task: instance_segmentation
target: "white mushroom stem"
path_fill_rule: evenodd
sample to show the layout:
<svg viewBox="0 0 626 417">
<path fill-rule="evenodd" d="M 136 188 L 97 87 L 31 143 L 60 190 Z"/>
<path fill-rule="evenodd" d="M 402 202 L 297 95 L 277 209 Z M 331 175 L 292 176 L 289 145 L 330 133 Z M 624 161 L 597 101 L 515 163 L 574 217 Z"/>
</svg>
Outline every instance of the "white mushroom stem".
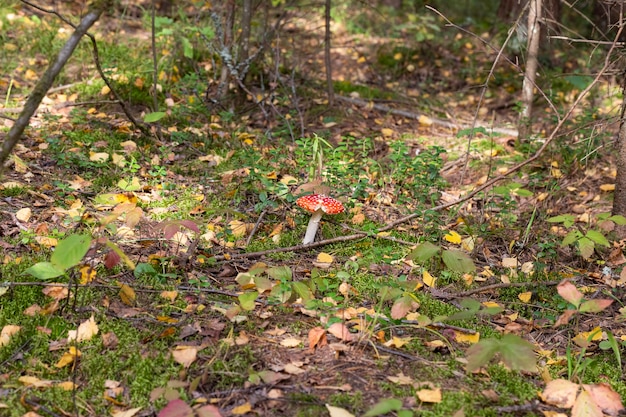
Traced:
<svg viewBox="0 0 626 417">
<path fill-rule="evenodd" d="M 314 242 L 317 231 L 319 227 L 319 224 L 323 214 L 323 210 L 318 208 L 312 215 L 308 224 L 304 239 L 302 244 L 309 244 Z"/>
</svg>

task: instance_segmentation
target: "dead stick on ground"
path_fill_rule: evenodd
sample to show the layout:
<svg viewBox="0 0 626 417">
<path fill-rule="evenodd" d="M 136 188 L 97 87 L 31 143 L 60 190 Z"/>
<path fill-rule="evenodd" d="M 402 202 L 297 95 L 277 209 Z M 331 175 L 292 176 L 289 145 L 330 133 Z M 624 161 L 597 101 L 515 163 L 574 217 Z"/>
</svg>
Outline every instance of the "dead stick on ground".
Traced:
<svg viewBox="0 0 626 417">
<path fill-rule="evenodd" d="M 260 214 L 255 224 L 246 241 L 246 246 L 250 245 L 252 239 L 256 233 L 262 222 L 265 215 L 266 215 L 267 211 L 268 210 L 263 210 Z"/>
</svg>

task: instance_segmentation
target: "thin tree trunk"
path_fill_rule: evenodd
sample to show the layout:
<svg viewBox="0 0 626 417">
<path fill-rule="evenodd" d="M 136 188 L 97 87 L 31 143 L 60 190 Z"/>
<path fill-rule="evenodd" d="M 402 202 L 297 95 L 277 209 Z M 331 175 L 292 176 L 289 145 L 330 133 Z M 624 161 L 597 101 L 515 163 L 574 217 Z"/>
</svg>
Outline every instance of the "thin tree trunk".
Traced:
<svg viewBox="0 0 626 417">
<path fill-rule="evenodd" d="M 331 54 L 331 29 L 330 25 L 331 21 L 331 0 L 326 0 L 325 5 L 325 65 L 326 71 L 327 91 L 329 103 L 329 106 L 333 106 L 334 102 L 334 91 L 332 75 Z"/>
<path fill-rule="evenodd" d="M 223 47 L 230 51 L 232 57 L 233 45 L 233 36 L 235 12 L 236 9 L 235 4 L 235 0 L 228 0 L 224 22 L 223 31 Z M 222 61 L 222 65 L 220 81 L 218 89 L 218 98 L 223 99 L 228 91 L 229 84 L 228 80 L 230 72 L 227 63 Z M 231 63 L 236 60 L 231 59 Z"/>
<path fill-rule="evenodd" d="M 243 0 L 242 4 L 241 27 L 241 32 L 236 63 L 241 64 L 245 63 L 249 57 L 250 42 L 252 18 L 253 13 L 252 6 L 252 0 Z M 243 69 L 238 76 L 240 77 L 238 85 L 238 105 L 245 103 L 246 93 L 242 85 L 246 85 L 246 81 L 247 71 L 243 70 L 244 66 L 239 67 Z M 246 69 L 249 66 L 245 65 Z"/>
<path fill-rule="evenodd" d="M 531 132 L 532 112 L 536 74 L 538 66 L 538 55 L 540 43 L 540 22 L 542 14 L 542 0 L 530 0 L 528 20 L 528 30 L 527 51 L 525 75 L 523 81 L 521 102 L 523 107 L 519 117 L 518 128 L 519 133 L 518 142 L 522 142 L 527 139 Z"/>
<path fill-rule="evenodd" d="M 626 216 L 626 122 L 625 118 L 626 110 L 626 79 L 624 78 L 622 87 L 623 93 L 623 98 L 620 121 L 620 127 L 617 139 L 616 165 L 617 171 L 612 212 L 615 215 L 621 215 Z M 619 231 L 619 235 L 625 235 L 623 226 Z"/>
<path fill-rule="evenodd" d="M 71 36 L 59 52 L 55 61 L 51 63 L 29 96 L 19 117 L 9 131 L 0 149 L 0 176 L 5 168 L 5 163 L 14 147 L 18 142 L 29 123 L 31 117 L 36 111 L 45 95 L 52 85 L 55 79 L 71 56 L 82 38 L 93 24 L 98 20 L 104 10 L 108 5 L 108 1 L 102 1 L 94 3 L 94 5 L 82 19 Z"/>
</svg>

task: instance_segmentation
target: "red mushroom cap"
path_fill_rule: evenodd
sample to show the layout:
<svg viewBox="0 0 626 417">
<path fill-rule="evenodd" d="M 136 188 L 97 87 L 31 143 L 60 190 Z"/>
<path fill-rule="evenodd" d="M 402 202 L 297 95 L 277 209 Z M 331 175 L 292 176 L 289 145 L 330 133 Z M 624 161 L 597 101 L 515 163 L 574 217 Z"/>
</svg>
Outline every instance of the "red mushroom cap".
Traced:
<svg viewBox="0 0 626 417">
<path fill-rule="evenodd" d="M 331 197 L 321 194 L 313 194 L 311 195 L 304 196 L 296 200 L 296 204 L 302 208 L 310 212 L 315 212 L 320 209 L 327 214 L 337 214 L 342 213 L 345 209 L 341 202 Z"/>
</svg>

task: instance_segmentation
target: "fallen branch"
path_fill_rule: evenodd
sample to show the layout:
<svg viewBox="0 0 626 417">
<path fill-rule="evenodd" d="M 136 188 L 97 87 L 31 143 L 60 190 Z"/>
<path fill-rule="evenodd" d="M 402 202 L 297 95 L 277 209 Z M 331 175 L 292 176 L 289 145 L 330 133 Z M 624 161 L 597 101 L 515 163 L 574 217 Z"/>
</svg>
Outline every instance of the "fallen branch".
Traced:
<svg viewBox="0 0 626 417">
<path fill-rule="evenodd" d="M 417 120 L 424 117 L 424 115 L 403 110 L 395 109 L 383 104 L 375 103 L 361 99 L 335 95 L 335 99 L 368 108 L 374 109 L 379 111 Z M 459 124 L 435 118 L 428 116 L 428 118 L 433 124 L 454 130 L 467 129 L 474 127 L 481 127 L 485 129 L 490 133 L 497 133 L 506 135 L 517 136 L 518 134 L 517 130 L 505 128 L 490 127 L 482 124 L 477 124 L 474 126 L 462 124 Z"/>
</svg>

